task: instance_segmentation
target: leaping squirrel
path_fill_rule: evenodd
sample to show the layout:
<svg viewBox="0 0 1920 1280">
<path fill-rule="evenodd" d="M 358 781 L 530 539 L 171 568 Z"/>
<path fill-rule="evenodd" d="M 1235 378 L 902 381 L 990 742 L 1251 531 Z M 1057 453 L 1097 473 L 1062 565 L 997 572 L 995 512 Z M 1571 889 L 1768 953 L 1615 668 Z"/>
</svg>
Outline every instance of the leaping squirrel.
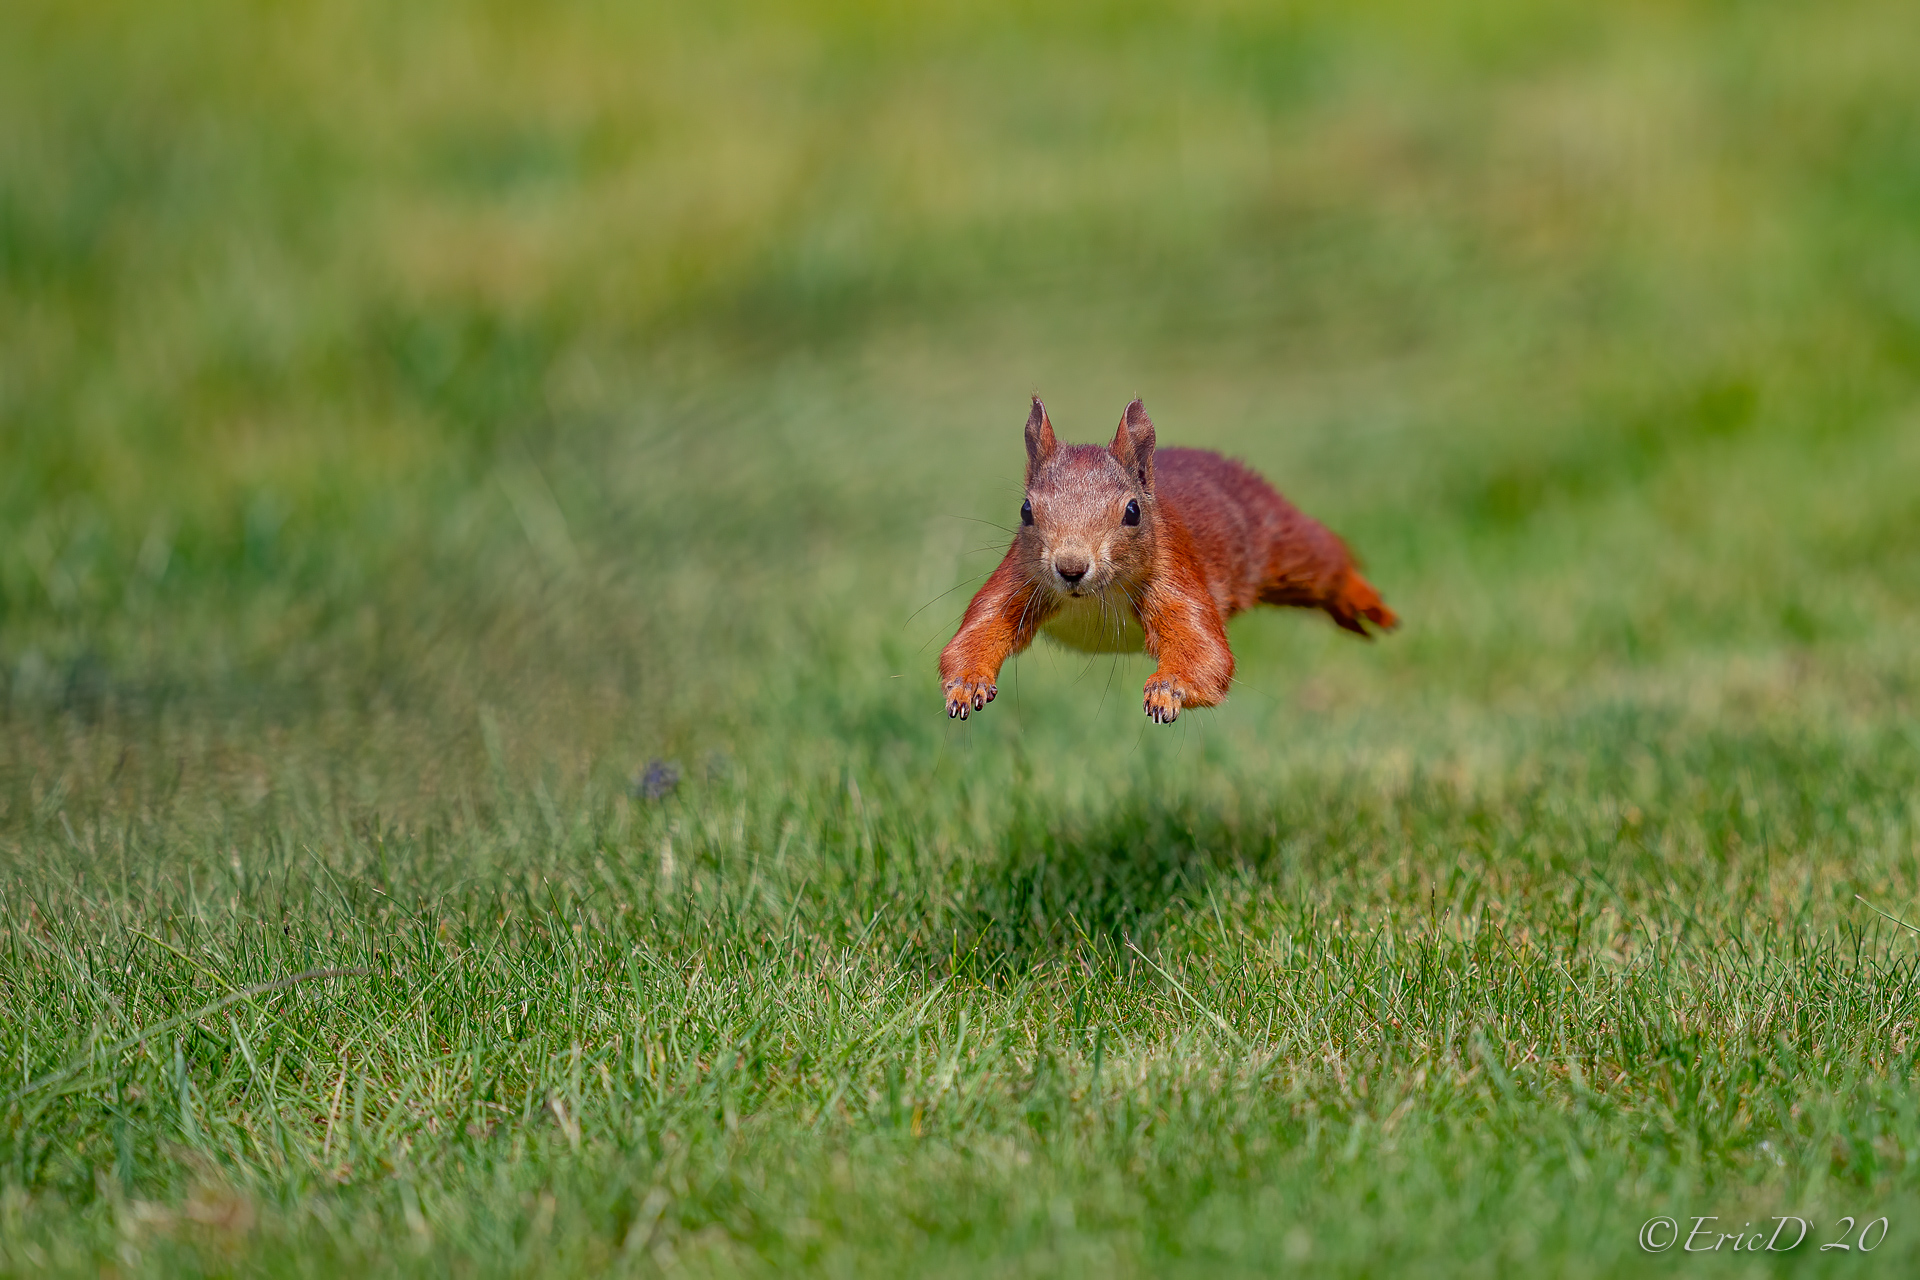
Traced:
<svg viewBox="0 0 1920 1280">
<path fill-rule="evenodd" d="M 998 671 L 1007 657 L 1025 650 L 1041 630 L 1066 647 L 1094 653 L 1148 652 L 1159 662 L 1144 688 L 1145 714 L 1158 723 L 1174 722 L 1182 708 L 1213 706 L 1226 698 L 1235 668 L 1224 621 L 1257 603 L 1322 609 L 1341 627 L 1370 640 L 1362 619 L 1391 630 L 1399 620 L 1362 576 L 1342 539 L 1294 507 L 1251 469 L 1210 451 L 1174 448 L 1156 452 L 1154 428 L 1138 398 L 1128 405 L 1111 445 L 1059 445 L 1042 402 L 1035 396 L 1025 430 L 1028 468 L 1020 528 L 1003 560 L 974 598 L 939 661 L 948 715 L 964 719 L 996 698 Z"/>
</svg>

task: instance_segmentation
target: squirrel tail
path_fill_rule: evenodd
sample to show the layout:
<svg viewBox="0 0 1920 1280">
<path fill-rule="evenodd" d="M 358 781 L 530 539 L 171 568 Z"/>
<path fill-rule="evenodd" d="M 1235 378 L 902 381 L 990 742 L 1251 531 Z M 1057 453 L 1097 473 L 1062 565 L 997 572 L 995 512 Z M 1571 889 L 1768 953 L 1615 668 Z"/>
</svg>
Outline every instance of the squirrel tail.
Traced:
<svg viewBox="0 0 1920 1280">
<path fill-rule="evenodd" d="M 1338 625 L 1364 638 L 1373 639 L 1362 623 L 1363 618 L 1385 631 L 1398 627 L 1399 619 L 1392 609 L 1387 606 L 1373 586 L 1356 571 L 1350 568 L 1324 608 Z"/>
</svg>

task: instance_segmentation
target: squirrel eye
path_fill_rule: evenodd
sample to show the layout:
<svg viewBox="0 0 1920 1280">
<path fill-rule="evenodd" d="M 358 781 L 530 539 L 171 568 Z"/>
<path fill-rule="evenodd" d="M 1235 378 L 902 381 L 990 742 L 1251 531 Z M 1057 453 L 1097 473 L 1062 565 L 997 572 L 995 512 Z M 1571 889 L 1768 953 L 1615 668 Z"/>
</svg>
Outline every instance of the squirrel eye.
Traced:
<svg viewBox="0 0 1920 1280">
<path fill-rule="evenodd" d="M 1034 523 L 1034 519 L 1031 500 L 1030 497 L 1023 502 L 1021 510 L 1021 522 L 1023 525 L 1030 526 Z"/>
<path fill-rule="evenodd" d="M 1135 526 L 1139 525 L 1141 517 L 1140 509 L 1137 500 L 1130 499 L 1123 514 L 1123 524 L 1130 526 Z"/>
</svg>

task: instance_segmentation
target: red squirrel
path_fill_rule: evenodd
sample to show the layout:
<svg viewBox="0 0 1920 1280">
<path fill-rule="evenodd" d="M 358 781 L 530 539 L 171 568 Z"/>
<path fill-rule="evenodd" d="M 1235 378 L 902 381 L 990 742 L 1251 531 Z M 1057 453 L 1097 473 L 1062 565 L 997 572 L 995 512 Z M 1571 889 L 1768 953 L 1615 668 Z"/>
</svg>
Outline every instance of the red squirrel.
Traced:
<svg viewBox="0 0 1920 1280">
<path fill-rule="evenodd" d="M 1174 448 L 1156 452 L 1155 430 L 1139 399 L 1129 404 L 1110 445 L 1059 445 L 1042 402 L 1035 396 L 1025 430 L 1027 466 L 1021 525 L 1005 557 L 973 599 L 939 662 L 948 715 L 964 719 L 996 698 L 998 671 L 1008 656 L 1024 651 L 1040 631 L 1067 647 L 1094 653 L 1147 652 L 1159 662 L 1144 688 L 1144 712 L 1157 723 L 1172 723 L 1184 707 L 1212 707 L 1226 698 L 1235 668 L 1224 625 L 1235 614 L 1261 603 L 1322 609 L 1342 628 L 1371 640 L 1362 620 L 1392 630 L 1399 620 L 1360 573 L 1345 543 L 1327 528 L 1299 511 L 1249 468 L 1210 451 Z"/>
</svg>

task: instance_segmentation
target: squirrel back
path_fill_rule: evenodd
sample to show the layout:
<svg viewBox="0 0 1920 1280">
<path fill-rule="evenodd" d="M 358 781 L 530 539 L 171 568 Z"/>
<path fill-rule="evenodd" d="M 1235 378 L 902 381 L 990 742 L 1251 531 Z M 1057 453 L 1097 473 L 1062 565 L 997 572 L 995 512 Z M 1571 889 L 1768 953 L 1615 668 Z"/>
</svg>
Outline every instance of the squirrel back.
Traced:
<svg viewBox="0 0 1920 1280">
<path fill-rule="evenodd" d="M 1159 451 L 1158 477 L 1161 513 L 1184 524 L 1218 606 L 1227 618 L 1261 603 L 1323 609 L 1341 627 L 1371 640 L 1361 618 L 1390 631 L 1399 619 L 1358 572 L 1351 551 L 1336 534 L 1298 509 L 1254 471 L 1240 462 L 1203 449 L 1172 448 Z"/>
</svg>

